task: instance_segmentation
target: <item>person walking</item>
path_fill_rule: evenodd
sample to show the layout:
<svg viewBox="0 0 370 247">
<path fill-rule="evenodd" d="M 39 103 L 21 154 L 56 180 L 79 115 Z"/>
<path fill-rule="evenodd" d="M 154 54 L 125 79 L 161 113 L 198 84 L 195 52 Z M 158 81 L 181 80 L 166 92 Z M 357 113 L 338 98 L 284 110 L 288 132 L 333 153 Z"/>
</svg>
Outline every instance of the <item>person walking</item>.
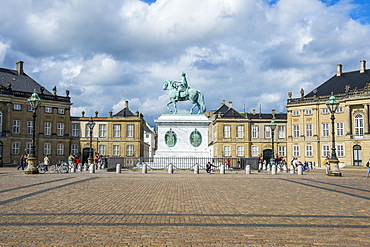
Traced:
<svg viewBox="0 0 370 247">
<path fill-rule="evenodd" d="M 45 155 L 44 160 L 44 170 L 45 172 L 48 171 L 48 167 L 50 164 L 50 160 L 48 156 L 49 155 Z"/>
<path fill-rule="evenodd" d="M 215 166 L 210 163 L 212 162 L 208 162 L 206 166 L 206 171 L 209 175 L 211 172 L 212 165 L 213 166 Z"/>
<path fill-rule="evenodd" d="M 366 173 L 366 178 L 368 178 L 370 174 L 370 159 L 369 159 L 365 166 L 368 168 L 367 175 Z"/>
<path fill-rule="evenodd" d="M 19 168 L 23 168 L 21 169 L 24 170 L 26 159 L 27 158 L 26 154 L 22 154 L 24 155 L 21 155 L 19 159 L 20 163 L 18 167 L 17 166 L 17 170 L 19 170 Z"/>
</svg>

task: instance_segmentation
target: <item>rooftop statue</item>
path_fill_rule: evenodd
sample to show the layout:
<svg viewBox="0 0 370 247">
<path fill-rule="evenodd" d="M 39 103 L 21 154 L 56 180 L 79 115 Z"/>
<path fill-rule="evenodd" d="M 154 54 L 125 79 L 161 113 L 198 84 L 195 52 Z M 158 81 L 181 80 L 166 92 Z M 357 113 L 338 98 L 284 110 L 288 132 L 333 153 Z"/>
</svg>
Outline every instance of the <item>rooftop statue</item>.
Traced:
<svg viewBox="0 0 370 247">
<path fill-rule="evenodd" d="M 169 107 L 170 103 L 174 105 L 174 113 L 172 114 L 177 114 L 177 101 L 191 101 L 193 105 L 190 110 L 190 114 L 192 114 L 193 109 L 198 106 L 198 114 L 206 112 L 206 108 L 204 98 L 204 94 L 200 91 L 189 87 L 187 81 L 185 72 L 183 71 L 182 76 L 180 81 L 177 81 L 166 79 L 163 82 L 163 90 L 169 90 L 169 95 L 170 101 L 165 104 L 170 112 L 173 112 Z"/>
</svg>

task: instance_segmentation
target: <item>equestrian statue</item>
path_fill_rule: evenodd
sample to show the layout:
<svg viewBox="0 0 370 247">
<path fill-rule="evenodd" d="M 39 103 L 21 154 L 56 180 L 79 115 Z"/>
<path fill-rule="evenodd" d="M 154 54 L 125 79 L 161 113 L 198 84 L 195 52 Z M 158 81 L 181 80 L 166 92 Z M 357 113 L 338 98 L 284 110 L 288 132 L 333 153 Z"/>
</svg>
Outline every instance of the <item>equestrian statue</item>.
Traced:
<svg viewBox="0 0 370 247">
<path fill-rule="evenodd" d="M 198 114 L 206 112 L 206 108 L 204 98 L 204 94 L 200 91 L 189 87 L 187 81 L 185 72 L 183 71 L 181 81 L 177 81 L 166 79 L 163 82 L 163 90 L 169 90 L 169 95 L 170 101 L 167 102 L 166 105 L 169 111 L 172 112 L 169 106 L 170 104 L 174 104 L 174 113 L 172 114 L 177 114 L 177 102 L 182 101 L 191 101 L 193 105 L 190 110 L 190 114 L 192 114 L 193 109 L 198 106 Z"/>
</svg>

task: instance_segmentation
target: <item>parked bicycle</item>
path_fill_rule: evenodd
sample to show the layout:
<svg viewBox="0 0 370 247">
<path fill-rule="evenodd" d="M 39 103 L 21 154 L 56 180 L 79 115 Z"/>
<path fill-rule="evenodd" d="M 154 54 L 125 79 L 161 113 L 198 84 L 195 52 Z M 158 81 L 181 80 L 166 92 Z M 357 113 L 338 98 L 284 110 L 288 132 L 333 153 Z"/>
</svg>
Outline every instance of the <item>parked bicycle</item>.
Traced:
<svg viewBox="0 0 370 247">
<path fill-rule="evenodd" d="M 43 162 L 39 162 L 37 165 L 37 170 L 38 170 L 40 174 L 44 174 L 46 171 L 46 167 Z"/>
<path fill-rule="evenodd" d="M 52 173 L 58 172 L 61 173 L 68 173 L 69 167 L 69 165 L 68 164 L 64 162 L 65 163 L 57 163 L 53 165 L 49 166 L 49 171 Z"/>
</svg>

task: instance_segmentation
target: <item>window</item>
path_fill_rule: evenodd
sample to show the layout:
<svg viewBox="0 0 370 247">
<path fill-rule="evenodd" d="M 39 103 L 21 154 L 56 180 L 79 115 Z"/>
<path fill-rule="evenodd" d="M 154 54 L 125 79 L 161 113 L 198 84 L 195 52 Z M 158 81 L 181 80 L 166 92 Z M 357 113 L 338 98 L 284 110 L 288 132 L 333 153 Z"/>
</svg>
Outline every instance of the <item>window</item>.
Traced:
<svg viewBox="0 0 370 247">
<path fill-rule="evenodd" d="M 242 125 L 238 125 L 237 128 L 237 138 L 244 138 L 244 126 Z"/>
<path fill-rule="evenodd" d="M 14 104 L 13 106 L 13 110 L 19 110 L 20 112 L 21 108 L 21 105 L 19 104 Z"/>
<path fill-rule="evenodd" d="M 99 145 L 98 150 L 99 154 L 105 156 L 106 155 L 106 151 L 107 147 L 106 145 Z"/>
<path fill-rule="evenodd" d="M 342 157 L 346 156 L 343 154 L 345 154 L 344 149 L 344 145 L 338 144 L 340 145 L 337 145 L 336 149 L 336 153 L 338 157 Z"/>
<path fill-rule="evenodd" d="M 79 150 L 78 149 L 78 144 L 72 144 L 71 147 L 71 151 L 72 155 L 76 155 L 77 154 Z"/>
<path fill-rule="evenodd" d="M 258 126 L 253 125 L 252 128 L 252 138 L 254 138 L 254 139 L 259 137 L 258 132 Z"/>
<path fill-rule="evenodd" d="M 322 156 L 327 157 L 329 157 L 330 153 L 330 149 L 329 145 L 323 145 L 322 148 Z"/>
<path fill-rule="evenodd" d="M 257 157 L 259 153 L 259 147 L 257 146 L 252 146 L 251 149 L 251 153 L 252 157 Z"/>
<path fill-rule="evenodd" d="M 299 110 L 294 110 L 293 112 L 292 110 L 292 115 L 295 116 L 299 116 Z"/>
<path fill-rule="evenodd" d="M 85 126 L 85 137 L 90 137 L 90 129 L 87 123 Z"/>
<path fill-rule="evenodd" d="M 51 135 L 51 129 L 52 123 L 50 122 L 44 122 L 44 134 L 47 135 Z"/>
<path fill-rule="evenodd" d="M 230 138 L 231 136 L 231 126 L 229 125 L 224 125 L 223 130 L 223 134 L 224 138 Z"/>
<path fill-rule="evenodd" d="M 300 147 L 297 145 L 293 145 L 293 156 L 295 157 L 299 157 L 300 155 Z"/>
<path fill-rule="evenodd" d="M 33 134 L 33 121 L 27 121 L 27 134 Z"/>
<path fill-rule="evenodd" d="M 12 155 L 19 155 L 20 153 L 20 143 L 18 142 L 12 142 L 12 149 L 11 151 Z"/>
<path fill-rule="evenodd" d="M 64 136 L 64 123 L 57 123 L 57 135 L 60 136 Z"/>
<path fill-rule="evenodd" d="M 128 124 L 127 127 L 127 137 L 134 137 L 134 125 L 132 124 Z"/>
<path fill-rule="evenodd" d="M 307 124 L 306 127 L 306 137 L 312 137 L 313 136 L 312 125 L 313 124 Z"/>
<path fill-rule="evenodd" d="M 306 145 L 305 150 L 306 148 L 305 152 L 305 156 L 308 157 L 313 157 L 313 146 L 311 145 Z"/>
<path fill-rule="evenodd" d="M 305 115 L 308 115 L 306 116 L 311 115 L 312 115 L 312 109 L 306 109 L 305 111 Z"/>
<path fill-rule="evenodd" d="M 223 155 L 226 156 L 231 156 L 231 147 L 229 146 L 224 146 L 223 151 Z"/>
<path fill-rule="evenodd" d="M 58 143 L 57 146 L 57 155 L 64 155 L 64 144 L 62 143 Z"/>
<path fill-rule="evenodd" d="M 244 146 L 237 146 L 237 156 L 240 157 L 244 157 Z"/>
<path fill-rule="evenodd" d="M 127 145 L 126 148 L 126 156 L 134 156 L 134 146 L 132 145 Z"/>
<path fill-rule="evenodd" d="M 293 137 L 295 138 L 299 138 L 300 134 L 300 126 L 298 125 L 293 125 Z"/>
<path fill-rule="evenodd" d="M 20 134 L 20 120 L 13 120 L 13 126 L 12 131 L 13 129 L 13 134 Z"/>
<path fill-rule="evenodd" d="M 355 121 L 354 120 L 355 132 L 354 131 L 355 135 L 356 136 L 363 136 L 363 130 L 364 126 L 363 117 L 361 114 L 357 114 L 354 119 Z"/>
<path fill-rule="evenodd" d="M 328 108 L 322 108 L 321 110 L 322 114 L 329 114 L 329 112 Z"/>
<path fill-rule="evenodd" d="M 329 137 L 329 124 L 327 123 L 323 123 L 322 126 L 322 136 L 325 137 Z"/>
<path fill-rule="evenodd" d="M 337 108 L 336 113 L 343 113 L 344 112 L 343 107 L 341 107 L 341 106 Z"/>
<path fill-rule="evenodd" d="M 71 133 L 73 137 L 79 137 L 79 124 L 73 123 L 72 126 L 72 133 Z"/>
<path fill-rule="evenodd" d="M 52 148 L 51 143 L 47 142 L 45 143 L 44 144 L 44 155 L 51 155 L 51 146 Z"/>
<path fill-rule="evenodd" d="M 44 112 L 47 113 L 52 113 L 52 108 L 50 107 L 45 107 L 45 108 Z"/>
<path fill-rule="evenodd" d="M 285 126 L 278 126 L 278 138 L 283 139 L 285 138 Z"/>
<path fill-rule="evenodd" d="M 339 136 L 344 136 L 344 123 L 342 122 L 337 122 L 336 125 L 337 129 L 336 127 L 336 135 Z"/>
<path fill-rule="evenodd" d="M 121 125 L 119 124 L 114 124 L 113 127 L 113 137 L 120 137 L 121 135 Z"/>
<path fill-rule="evenodd" d="M 265 138 L 267 139 L 271 138 L 271 130 L 270 126 L 264 126 L 265 132 Z"/>
<path fill-rule="evenodd" d="M 99 137 L 106 137 L 106 124 L 99 124 Z"/>
<path fill-rule="evenodd" d="M 58 114 L 62 114 L 61 115 L 65 114 L 65 110 L 61 108 L 58 108 Z"/>
<path fill-rule="evenodd" d="M 113 145 L 113 156 L 120 156 L 120 146 L 118 145 Z"/>
<path fill-rule="evenodd" d="M 27 154 L 30 154 L 31 152 L 32 146 L 32 142 L 27 142 L 26 145 L 26 150 L 25 150 Z"/>
<path fill-rule="evenodd" d="M 285 146 L 278 146 L 278 154 L 282 156 L 283 157 L 287 156 L 286 155 L 286 151 Z"/>
<path fill-rule="evenodd" d="M 27 111 L 32 112 L 33 112 L 33 107 L 32 109 L 31 105 L 28 105 L 27 107 Z"/>
</svg>

